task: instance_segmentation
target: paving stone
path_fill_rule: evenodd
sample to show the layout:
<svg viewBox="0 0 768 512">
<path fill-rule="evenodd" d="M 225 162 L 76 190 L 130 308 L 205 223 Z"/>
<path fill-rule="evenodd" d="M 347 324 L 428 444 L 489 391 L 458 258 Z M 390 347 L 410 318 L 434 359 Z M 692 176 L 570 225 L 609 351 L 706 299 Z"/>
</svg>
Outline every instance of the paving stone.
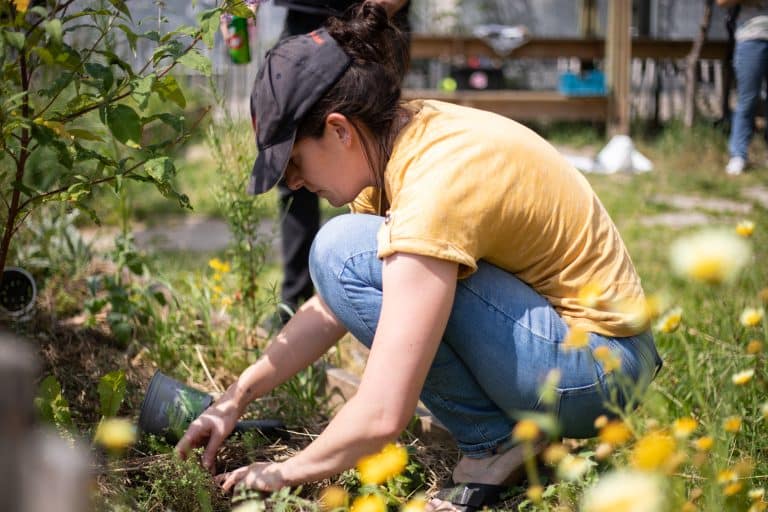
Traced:
<svg viewBox="0 0 768 512">
<path fill-rule="evenodd" d="M 712 221 L 711 217 L 703 213 L 697 212 L 675 212 L 673 213 L 665 213 L 641 218 L 639 222 L 641 225 L 649 227 L 660 226 L 665 226 L 675 228 L 681 228 L 708 224 Z"/>
<path fill-rule="evenodd" d="M 759 204 L 762 208 L 768 209 L 768 187 L 758 186 L 748 187 L 741 191 L 741 195 L 752 200 Z"/>
<path fill-rule="evenodd" d="M 753 208 L 752 204 L 721 198 L 704 198 L 696 196 L 678 195 L 657 195 L 650 198 L 650 203 L 662 204 L 683 210 L 703 210 L 720 213 L 724 212 L 740 214 L 747 214 L 751 212 Z"/>
</svg>

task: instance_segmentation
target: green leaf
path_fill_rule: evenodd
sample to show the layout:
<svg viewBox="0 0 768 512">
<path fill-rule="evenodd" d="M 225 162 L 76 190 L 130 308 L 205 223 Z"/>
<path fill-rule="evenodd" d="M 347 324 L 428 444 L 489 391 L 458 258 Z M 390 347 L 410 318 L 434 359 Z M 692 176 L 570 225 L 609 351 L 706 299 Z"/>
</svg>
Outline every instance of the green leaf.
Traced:
<svg viewBox="0 0 768 512">
<path fill-rule="evenodd" d="M 2 35 L 5 40 L 10 46 L 15 48 L 18 50 L 22 50 L 24 46 L 25 38 L 24 33 L 20 32 L 6 30 L 2 30 Z"/>
<path fill-rule="evenodd" d="M 109 0 L 110 3 L 130 20 L 132 21 L 131 13 L 130 12 L 124 1 L 120 0 Z"/>
<path fill-rule="evenodd" d="M 37 6 L 31 7 L 28 11 L 28 12 L 37 14 L 38 15 L 43 18 L 47 18 L 48 16 L 48 11 L 44 6 L 38 5 Z"/>
<path fill-rule="evenodd" d="M 102 137 L 97 134 L 93 132 L 88 130 L 75 128 L 70 128 L 72 129 L 68 129 L 68 133 L 76 138 L 93 141 L 103 141 Z"/>
<path fill-rule="evenodd" d="M 90 184 L 81 182 L 71 185 L 67 190 L 66 199 L 70 201 L 77 202 L 81 201 L 86 196 L 90 194 Z"/>
<path fill-rule="evenodd" d="M 194 49 L 178 58 L 179 63 L 191 69 L 197 70 L 206 76 L 211 76 L 211 61 Z"/>
<path fill-rule="evenodd" d="M 103 417 L 112 417 L 116 415 L 125 397 L 126 391 L 126 379 L 124 371 L 120 370 L 116 370 L 105 375 L 100 379 L 97 390 L 100 398 L 100 412 Z"/>
<path fill-rule="evenodd" d="M 114 77 L 111 68 L 98 63 L 89 62 L 84 65 L 86 72 L 92 77 L 101 83 L 100 89 L 102 93 L 107 93 L 111 88 L 114 82 Z"/>
<path fill-rule="evenodd" d="M 139 37 L 131 28 L 124 24 L 120 24 L 116 26 L 118 26 L 124 33 L 127 39 L 132 52 L 135 56 L 137 47 L 136 45 L 138 37 Z"/>
<path fill-rule="evenodd" d="M 45 31 L 49 37 L 56 45 L 60 45 L 63 41 L 62 36 L 62 22 L 58 19 L 53 19 L 51 20 L 47 20 L 44 24 Z"/>
<path fill-rule="evenodd" d="M 112 133 L 117 140 L 122 143 L 131 146 L 137 146 L 140 142 L 142 130 L 141 120 L 138 114 L 130 107 L 126 105 L 120 104 L 118 105 L 110 105 L 106 110 L 106 123 Z"/>
<path fill-rule="evenodd" d="M 13 187 L 30 198 L 39 195 L 37 191 L 26 185 L 21 182 L 16 181 L 13 183 Z"/>
<path fill-rule="evenodd" d="M 50 375 L 41 382 L 39 389 L 38 395 L 35 399 L 35 404 L 42 418 L 47 421 L 59 427 L 70 429 L 74 428 L 70 413 L 68 401 L 64 397 L 59 383 L 54 375 Z"/>
<path fill-rule="evenodd" d="M 41 61 L 47 65 L 53 65 L 54 61 L 53 55 L 44 47 L 37 46 L 33 48 L 32 47 L 31 52 L 35 54 L 39 57 Z"/>
<path fill-rule="evenodd" d="M 159 120 L 165 124 L 169 126 L 177 132 L 183 131 L 184 127 L 185 117 L 182 115 L 177 115 L 166 113 L 160 113 L 146 118 L 145 123 L 150 121 Z"/>
<path fill-rule="evenodd" d="M 154 91 L 158 93 L 161 98 L 165 100 L 170 100 L 182 108 L 186 108 L 186 100 L 184 94 L 175 78 L 171 75 L 167 75 L 155 82 L 153 86 Z"/>
<path fill-rule="evenodd" d="M 198 23 L 200 27 L 204 44 L 209 48 L 213 48 L 216 33 L 219 29 L 220 21 L 220 16 L 223 11 L 221 8 L 210 9 L 199 14 L 198 19 Z"/>
<path fill-rule="evenodd" d="M 158 157 L 147 161 L 144 165 L 144 169 L 148 175 L 158 182 L 163 183 L 167 183 L 175 176 L 176 172 L 173 162 L 169 157 Z"/>
<path fill-rule="evenodd" d="M 140 109 L 145 109 L 153 90 L 153 85 L 156 80 L 156 75 L 153 73 L 143 77 L 138 77 L 131 81 L 132 91 L 131 96 L 138 104 Z"/>
<path fill-rule="evenodd" d="M 100 226 L 101 222 L 99 218 L 94 209 L 87 204 L 81 201 L 74 203 L 73 205 L 79 210 L 88 215 L 92 222 L 98 226 Z"/>
</svg>

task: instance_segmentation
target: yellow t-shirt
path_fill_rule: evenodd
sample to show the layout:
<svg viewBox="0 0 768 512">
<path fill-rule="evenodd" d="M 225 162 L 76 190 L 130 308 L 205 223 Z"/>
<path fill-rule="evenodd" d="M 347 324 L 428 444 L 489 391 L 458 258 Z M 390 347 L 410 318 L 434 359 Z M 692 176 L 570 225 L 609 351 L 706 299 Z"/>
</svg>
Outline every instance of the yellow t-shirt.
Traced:
<svg viewBox="0 0 768 512">
<path fill-rule="evenodd" d="M 459 278 L 467 277 L 477 269 L 477 261 L 481 259 L 512 273 L 547 299 L 569 325 L 611 336 L 631 336 L 643 330 L 634 313 L 624 311 L 618 304 L 640 304 L 644 301 L 640 280 L 617 229 L 585 178 L 542 138 L 519 123 L 489 112 L 432 100 L 417 100 L 408 104 L 417 112 L 398 136 L 384 174 L 385 196 L 390 209 L 378 235 L 378 256 L 384 258 L 397 252 L 425 255 L 459 263 Z M 377 213 L 379 199 L 378 189 L 368 188 L 351 205 L 354 212 Z M 595 307 L 585 307 L 578 298 L 579 291 L 588 286 L 600 288 Z"/>
</svg>

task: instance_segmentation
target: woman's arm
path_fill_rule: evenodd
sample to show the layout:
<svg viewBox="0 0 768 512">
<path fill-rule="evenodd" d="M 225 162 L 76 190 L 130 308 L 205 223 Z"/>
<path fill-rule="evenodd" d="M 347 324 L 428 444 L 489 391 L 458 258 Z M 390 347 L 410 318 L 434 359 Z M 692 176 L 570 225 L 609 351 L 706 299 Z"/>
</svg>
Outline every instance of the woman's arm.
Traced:
<svg viewBox="0 0 768 512">
<path fill-rule="evenodd" d="M 250 487 L 266 490 L 322 479 L 354 466 L 361 457 L 376 452 L 399 435 L 411 419 L 418 401 L 419 394 L 440 342 L 453 304 L 458 270 L 457 264 L 428 257 L 397 253 L 385 260 L 383 270 L 383 305 L 373 344 L 358 392 L 339 412 L 320 436 L 305 449 L 292 458 L 277 464 L 259 463 L 222 475 L 219 480 L 226 491 L 241 482 Z"/>
<path fill-rule="evenodd" d="M 740 1 L 742 0 L 717 0 L 717 2 L 718 6 L 723 7 L 732 7 L 742 2 Z"/>
<path fill-rule="evenodd" d="M 299 308 L 294 316 L 273 340 L 259 359 L 245 370 L 217 401 L 193 422 L 177 445 L 176 450 L 182 457 L 186 457 L 191 448 L 206 445 L 202 460 L 204 467 L 212 470 L 216 451 L 231 432 L 237 420 L 243 413 L 247 405 L 254 399 L 267 393 L 322 356 L 346 331 L 344 327 L 318 295 L 314 296 Z"/>
</svg>

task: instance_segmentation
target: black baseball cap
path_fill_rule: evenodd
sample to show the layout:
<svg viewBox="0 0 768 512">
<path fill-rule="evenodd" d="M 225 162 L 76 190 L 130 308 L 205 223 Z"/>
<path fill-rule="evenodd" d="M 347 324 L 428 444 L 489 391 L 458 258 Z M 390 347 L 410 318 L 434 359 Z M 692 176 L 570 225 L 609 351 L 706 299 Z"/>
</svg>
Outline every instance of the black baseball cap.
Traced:
<svg viewBox="0 0 768 512">
<path fill-rule="evenodd" d="M 276 185 L 283 175 L 288 163 L 299 123 L 315 103 L 321 98 L 349 67 L 351 59 L 324 28 L 309 33 L 285 39 L 268 52 L 263 65 L 257 75 L 251 97 L 251 112 L 257 142 L 258 154 L 247 189 L 249 194 L 261 194 Z"/>
</svg>

